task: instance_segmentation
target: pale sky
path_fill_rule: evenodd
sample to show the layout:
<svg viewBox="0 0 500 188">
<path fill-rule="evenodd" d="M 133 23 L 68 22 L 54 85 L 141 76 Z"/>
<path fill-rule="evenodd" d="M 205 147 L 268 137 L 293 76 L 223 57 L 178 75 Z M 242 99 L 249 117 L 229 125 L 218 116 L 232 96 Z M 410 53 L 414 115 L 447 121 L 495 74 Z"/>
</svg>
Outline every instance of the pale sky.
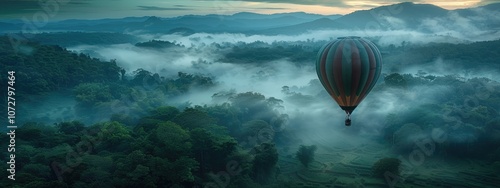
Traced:
<svg viewBox="0 0 500 188">
<path fill-rule="evenodd" d="M 364 10 L 384 5 L 388 5 L 403 2 L 394 0 L 341 0 L 337 1 L 333 0 L 246 0 L 240 1 L 218 0 L 0 0 L 0 18 L 7 19 L 20 19 L 25 18 L 30 20 L 39 19 L 59 20 L 66 19 L 85 19 L 116 18 L 140 16 L 174 17 L 189 14 L 199 15 L 214 14 L 232 14 L 243 11 L 269 14 L 273 13 L 290 12 L 302 12 L 322 14 L 326 15 L 333 14 L 347 14 L 357 10 Z M 480 6 L 500 1 L 498 0 L 417 0 L 411 2 L 420 3 L 433 4 L 449 10 Z"/>
</svg>

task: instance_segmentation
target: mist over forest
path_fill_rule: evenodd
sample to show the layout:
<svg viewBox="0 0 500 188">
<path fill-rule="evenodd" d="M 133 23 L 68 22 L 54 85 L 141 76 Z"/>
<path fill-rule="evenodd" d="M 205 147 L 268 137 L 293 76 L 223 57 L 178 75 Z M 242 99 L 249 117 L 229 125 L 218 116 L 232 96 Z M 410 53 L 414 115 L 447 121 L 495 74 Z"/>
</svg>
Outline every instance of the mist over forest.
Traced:
<svg viewBox="0 0 500 188">
<path fill-rule="evenodd" d="M 72 20 L 52 22 L 32 33 L 19 30 L 22 25 L 16 21 L 0 20 L 4 25 L 0 39 L 0 72 L 16 71 L 16 140 L 16 181 L 0 180 L 2 187 L 17 185 L 24 187 L 362 187 L 440 186 L 449 187 L 495 187 L 500 180 L 500 78 L 499 49 L 500 43 L 498 3 L 476 8 L 449 11 L 433 5 L 402 3 L 344 15 L 318 15 L 302 13 L 270 14 L 239 13 L 232 15 L 190 15 L 173 18 L 145 17 L 110 20 Z M 316 73 L 316 61 L 319 49 L 328 42 L 344 36 L 359 36 L 372 41 L 382 53 L 382 73 L 374 88 L 352 114 L 352 127 L 343 126 L 345 114 L 321 85 Z M 2 163 L 8 162 L 8 152 L 2 151 Z M 7 76 L 1 76 L 0 83 L 8 83 Z M 4 102 L 0 114 L 8 114 Z M 1 139 L 7 143 L 9 136 L 2 133 Z M 7 92 L 2 92 L 2 97 L 7 99 Z M 7 178 L 10 171 L 1 173 Z"/>
</svg>

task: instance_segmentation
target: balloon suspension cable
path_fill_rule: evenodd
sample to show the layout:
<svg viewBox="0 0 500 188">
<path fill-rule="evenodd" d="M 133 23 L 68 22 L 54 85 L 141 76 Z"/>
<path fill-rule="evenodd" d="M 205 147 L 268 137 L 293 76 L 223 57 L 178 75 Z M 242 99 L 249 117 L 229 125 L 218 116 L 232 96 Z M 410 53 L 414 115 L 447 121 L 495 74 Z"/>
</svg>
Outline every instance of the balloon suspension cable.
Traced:
<svg viewBox="0 0 500 188">
<path fill-rule="evenodd" d="M 346 112 L 347 114 L 345 120 L 345 124 L 346 126 L 350 126 L 351 124 L 351 116 L 350 112 Z"/>
</svg>

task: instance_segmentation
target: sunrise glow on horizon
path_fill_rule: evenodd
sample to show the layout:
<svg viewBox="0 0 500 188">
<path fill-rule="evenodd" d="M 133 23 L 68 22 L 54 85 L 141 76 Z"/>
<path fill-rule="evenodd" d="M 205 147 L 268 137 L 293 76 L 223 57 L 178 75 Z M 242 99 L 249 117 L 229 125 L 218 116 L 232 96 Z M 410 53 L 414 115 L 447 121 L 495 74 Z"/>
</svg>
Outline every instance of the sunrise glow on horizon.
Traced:
<svg viewBox="0 0 500 188">
<path fill-rule="evenodd" d="M 266 14 L 293 12 L 302 12 L 327 15 L 338 14 L 348 14 L 358 10 L 368 10 L 376 7 L 400 3 L 405 1 L 383 0 L 356 0 L 352 1 L 306 0 L 246 0 L 242 1 L 206 0 L 164 1 L 158 0 L 147 0 L 143 1 L 125 0 L 103 0 L 99 1 L 77 0 L 61 0 L 56 9 L 49 7 L 56 11 L 52 20 L 71 19 L 86 19 L 115 18 L 148 16 L 171 17 L 186 15 L 190 14 L 195 15 L 217 14 L 228 15 L 240 12 L 252 12 Z M 30 17 L 43 9 L 38 0 L 28 0 L 22 1 L 10 0 L 6 0 L 0 10 L 0 19 L 20 19 L 24 17 Z M 411 1 L 417 4 L 432 4 L 448 10 L 467 8 L 485 5 L 497 1 L 491 0 L 465 0 L 461 1 L 445 0 L 432 1 L 430 0 Z"/>
</svg>

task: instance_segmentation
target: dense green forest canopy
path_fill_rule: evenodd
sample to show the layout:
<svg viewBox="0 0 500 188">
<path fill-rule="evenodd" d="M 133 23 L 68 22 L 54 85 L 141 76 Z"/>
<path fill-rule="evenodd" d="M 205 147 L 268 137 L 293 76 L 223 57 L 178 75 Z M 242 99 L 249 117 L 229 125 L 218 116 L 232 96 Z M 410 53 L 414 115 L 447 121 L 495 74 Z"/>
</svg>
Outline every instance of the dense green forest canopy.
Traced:
<svg viewBox="0 0 500 188">
<path fill-rule="evenodd" d="M 406 65 L 431 63 L 432 62 L 439 58 L 452 61 L 454 66 L 464 68 L 462 69 L 489 68 L 500 69 L 500 65 L 498 65 L 498 57 L 500 56 L 500 52 L 497 48 L 500 44 L 500 40 L 496 40 L 492 41 L 486 41 L 474 42 L 467 44 L 432 43 L 424 45 L 414 45 L 408 44 L 397 47 L 391 45 L 382 49 L 389 53 L 384 58 L 385 63 L 394 65 L 399 63 L 401 68 Z"/>
<path fill-rule="evenodd" d="M 56 45 L 43 45 L 36 42 L 27 41 L 18 46 L 12 46 L 10 37 L 2 36 L 0 39 L 0 65 L 1 63 L 0 71 L 4 72 L 11 71 L 16 71 L 16 75 L 20 81 L 16 85 L 18 89 L 26 94 L 39 94 L 64 89 L 70 89 L 81 83 L 90 82 L 103 82 L 112 83 L 119 81 L 119 72 L 120 68 L 117 66 L 115 61 L 102 61 L 96 58 L 93 58 L 85 54 L 72 53 L 64 48 Z M 0 78 L 2 82 L 7 78 Z"/>
<path fill-rule="evenodd" d="M 488 68 L 500 69 L 497 58 L 500 54 L 497 48 L 500 44 L 500 40 L 484 41 L 465 44 L 433 43 L 421 45 L 413 44 L 403 41 L 403 45 L 395 46 L 397 45 L 379 46 L 383 54 L 384 66 L 392 67 L 403 70 L 404 66 L 429 64 L 439 58 L 446 60 L 452 61 L 454 66 L 460 67 L 465 69 Z M 308 40 L 299 42 L 282 42 L 266 43 L 259 41 L 248 43 L 236 43 L 225 55 L 220 61 L 232 63 L 260 63 L 283 59 L 287 59 L 299 65 L 307 65 L 311 62 L 315 61 L 318 51 L 325 41 L 320 41 Z"/>
<path fill-rule="evenodd" d="M 34 41 L 38 42 L 42 44 L 57 45 L 64 47 L 74 46 L 81 45 L 104 45 L 119 44 L 128 43 L 133 44 L 139 41 L 140 39 L 133 35 L 120 33 L 104 32 L 44 32 L 42 33 L 30 34 L 26 34 L 29 38 L 30 41 Z M 13 34 L 9 34 L 9 36 L 16 36 L 14 35 L 22 36 L 26 35 L 22 33 L 15 33 Z"/>
<path fill-rule="evenodd" d="M 175 47 L 183 47 L 183 46 L 176 44 L 172 42 L 167 41 L 155 40 L 150 40 L 152 41 L 142 42 L 135 44 L 135 46 L 140 47 L 156 49 L 161 49 Z"/>
<path fill-rule="evenodd" d="M 27 187 L 173 187 L 177 186 L 264 187 L 284 187 L 294 180 L 280 179 L 279 161 L 282 153 L 287 153 L 291 146 L 301 145 L 300 132 L 315 126 L 306 112 L 293 117 L 284 110 L 289 100 L 302 107 L 331 100 L 326 92 L 321 90 L 310 93 L 302 92 L 303 88 L 317 88 L 319 84 L 316 80 L 301 88 L 290 86 L 276 86 L 285 95 L 282 99 L 252 91 L 240 92 L 228 89 L 213 93 L 211 97 L 217 103 L 210 105 L 177 104 L 175 100 L 194 91 L 214 89 L 221 85 L 214 76 L 196 72 L 192 73 L 177 71 L 175 76 L 168 77 L 143 69 L 128 71 L 118 66 L 116 60 L 104 61 L 85 54 L 77 54 L 59 46 L 27 42 L 16 48 L 12 48 L 8 36 L 0 37 L 0 72 L 16 71 L 16 87 L 19 92 L 19 103 L 25 105 L 41 96 L 56 92 L 69 91 L 69 97 L 76 101 L 76 116 L 85 117 L 82 121 L 61 121 L 54 124 L 31 120 L 23 122 L 17 132 L 16 185 Z M 500 166 L 500 120 L 498 116 L 500 105 L 500 84 L 492 78 L 464 78 L 457 75 L 434 75 L 423 72 L 408 74 L 387 71 L 372 92 L 372 96 L 396 95 L 394 103 L 410 104 L 404 108 L 378 115 L 385 119 L 383 126 L 376 128 L 381 134 L 376 138 L 379 142 L 391 146 L 395 155 L 407 153 L 414 148 L 412 136 L 430 137 L 437 130 L 447 132 L 447 138 L 440 147 L 436 157 L 461 157 L 484 160 L 486 164 Z M 454 60 L 465 67 L 473 69 L 484 65 L 498 71 L 498 65 L 491 59 L 498 56 L 498 40 L 466 44 L 439 44 L 380 47 L 388 53 L 384 57 L 389 66 L 402 62 L 424 64 L 438 57 Z M 269 44 L 264 42 L 238 43 L 231 45 L 212 45 L 224 52 L 221 62 L 237 64 L 262 64 L 281 59 L 287 59 L 297 66 L 310 66 L 322 42 L 314 41 L 298 42 L 277 42 Z M 172 42 L 162 41 L 150 41 L 137 44 L 153 48 L 182 47 Z M 315 149 L 310 149 L 307 159 L 293 159 L 304 161 L 304 167 L 312 161 Z M 382 109 L 373 102 L 366 109 L 376 112 Z M 11 187 L 13 183 L 2 178 L 0 187 Z M 8 142 L 8 135 L 2 134 L 0 138 L 4 144 Z M 345 132 L 353 136 L 359 134 L 353 130 Z M 7 159 L 7 152 L 3 151 L 1 157 Z M 368 123 L 360 123 L 359 127 L 364 128 Z M 6 83 L 6 78 L 1 77 L 0 82 Z M 230 181 L 218 179 L 228 177 Z M 7 176 L 5 169 L 1 175 Z"/>
</svg>

